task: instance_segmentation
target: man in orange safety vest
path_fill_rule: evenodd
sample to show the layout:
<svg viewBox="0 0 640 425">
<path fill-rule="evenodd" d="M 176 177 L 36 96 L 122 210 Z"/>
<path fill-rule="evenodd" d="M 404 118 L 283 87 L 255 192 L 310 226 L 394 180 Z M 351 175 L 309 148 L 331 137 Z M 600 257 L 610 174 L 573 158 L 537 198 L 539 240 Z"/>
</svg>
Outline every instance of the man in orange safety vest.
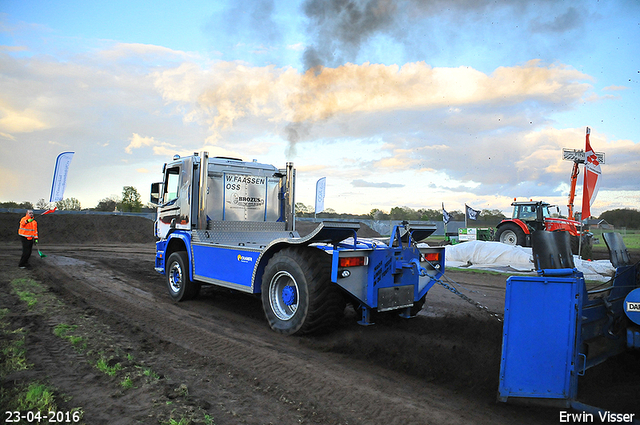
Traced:
<svg viewBox="0 0 640 425">
<path fill-rule="evenodd" d="M 21 219 L 18 232 L 22 242 L 22 256 L 19 263 L 19 268 L 24 268 L 28 266 L 28 262 L 31 255 L 34 241 L 38 243 L 38 236 L 37 223 L 34 218 L 34 214 L 32 210 L 28 210 L 25 216 Z"/>
</svg>

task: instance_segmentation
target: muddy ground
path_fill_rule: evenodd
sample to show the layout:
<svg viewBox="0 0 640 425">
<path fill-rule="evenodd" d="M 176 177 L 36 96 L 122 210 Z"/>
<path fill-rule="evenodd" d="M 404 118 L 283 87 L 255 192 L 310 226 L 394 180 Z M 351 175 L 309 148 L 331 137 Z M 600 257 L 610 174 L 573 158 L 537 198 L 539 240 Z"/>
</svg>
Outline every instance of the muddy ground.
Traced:
<svg viewBox="0 0 640 425">
<path fill-rule="evenodd" d="M 37 379 L 55 387 L 60 410 L 82 409 L 84 424 L 167 424 L 184 418 L 184 423 L 248 424 L 557 424 L 563 408 L 511 405 L 496 402 L 499 375 L 505 275 L 451 271 L 445 273 L 468 296 L 486 308 L 480 309 L 436 285 L 429 293 L 425 307 L 418 317 L 407 321 L 393 316 L 381 318 L 374 326 L 360 327 L 354 311 L 348 307 L 343 322 L 330 334 L 290 338 L 271 332 L 264 318 L 260 300 L 247 295 L 205 287 L 197 299 L 183 303 L 172 303 L 166 292 L 164 277 L 154 272 L 154 241 L 149 220 L 117 217 L 104 226 L 96 216 L 89 219 L 40 217 L 40 250 L 47 256 L 41 259 L 35 250 L 30 269 L 17 269 L 21 249 L 14 232 L 15 216 L 0 213 L 0 308 L 10 310 L 6 318 L 11 329 L 24 329 L 27 358 L 30 368 L 1 377 L 5 390 Z M 589 370 L 579 381 L 579 400 L 585 403 L 640 417 L 640 356 L 630 352 Z M 19 301 L 11 282 L 28 278 L 40 283 L 41 304 L 29 308 Z M 117 370 L 112 377 L 95 367 L 100 358 Z M 59 337 L 53 333 L 61 324 L 70 326 L 69 334 Z"/>
</svg>

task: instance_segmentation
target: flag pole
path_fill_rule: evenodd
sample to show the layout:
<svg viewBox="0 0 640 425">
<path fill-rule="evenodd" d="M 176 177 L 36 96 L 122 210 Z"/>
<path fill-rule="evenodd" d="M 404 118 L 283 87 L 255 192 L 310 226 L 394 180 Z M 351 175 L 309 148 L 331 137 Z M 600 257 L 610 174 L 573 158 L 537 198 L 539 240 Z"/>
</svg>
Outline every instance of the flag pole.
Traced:
<svg viewBox="0 0 640 425">
<path fill-rule="evenodd" d="M 465 228 L 468 228 L 468 207 L 465 203 Z"/>
<path fill-rule="evenodd" d="M 581 252 L 582 241 L 583 235 L 583 224 L 582 215 L 581 218 L 580 224 L 579 243 L 578 256 L 581 260 L 582 259 Z"/>
<path fill-rule="evenodd" d="M 447 220 L 445 215 L 446 211 L 444 207 L 444 203 L 442 203 L 442 209 L 444 228 L 444 240 L 447 241 L 448 241 L 447 232 L 447 226 L 448 220 Z"/>
</svg>

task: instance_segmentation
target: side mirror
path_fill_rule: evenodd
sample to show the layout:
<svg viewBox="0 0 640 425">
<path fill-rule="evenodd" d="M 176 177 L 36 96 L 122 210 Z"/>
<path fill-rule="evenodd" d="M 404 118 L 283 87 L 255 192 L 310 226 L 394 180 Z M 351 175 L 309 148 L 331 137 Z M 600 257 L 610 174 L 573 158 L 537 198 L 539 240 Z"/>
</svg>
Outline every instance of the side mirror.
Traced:
<svg viewBox="0 0 640 425">
<path fill-rule="evenodd" d="M 155 182 L 157 183 L 152 183 L 151 187 L 150 196 L 150 202 L 155 205 L 158 205 L 160 202 L 160 196 L 161 192 L 162 184 L 161 182 Z"/>
</svg>

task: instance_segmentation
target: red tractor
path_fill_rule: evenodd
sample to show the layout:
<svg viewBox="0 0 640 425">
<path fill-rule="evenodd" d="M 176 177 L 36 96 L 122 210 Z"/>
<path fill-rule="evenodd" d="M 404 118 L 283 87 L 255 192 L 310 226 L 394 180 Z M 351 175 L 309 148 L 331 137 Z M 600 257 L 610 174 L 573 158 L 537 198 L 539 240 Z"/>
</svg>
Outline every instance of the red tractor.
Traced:
<svg viewBox="0 0 640 425">
<path fill-rule="evenodd" d="M 514 206 L 513 214 L 511 219 L 506 219 L 499 223 L 495 235 L 495 240 L 510 245 L 518 245 L 526 247 L 531 247 L 531 234 L 535 231 L 539 230 L 556 231 L 568 231 L 571 237 L 571 245 L 573 253 L 578 254 L 580 250 L 583 257 L 588 258 L 591 254 L 591 247 L 592 241 L 591 234 L 586 230 L 580 231 L 580 222 L 569 219 L 559 218 L 552 217 L 551 209 L 554 208 L 558 213 L 558 208 L 542 201 L 534 201 L 514 202 L 510 205 Z M 580 246 L 580 239 L 582 236 L 582 246 Z"/>
</svg>

